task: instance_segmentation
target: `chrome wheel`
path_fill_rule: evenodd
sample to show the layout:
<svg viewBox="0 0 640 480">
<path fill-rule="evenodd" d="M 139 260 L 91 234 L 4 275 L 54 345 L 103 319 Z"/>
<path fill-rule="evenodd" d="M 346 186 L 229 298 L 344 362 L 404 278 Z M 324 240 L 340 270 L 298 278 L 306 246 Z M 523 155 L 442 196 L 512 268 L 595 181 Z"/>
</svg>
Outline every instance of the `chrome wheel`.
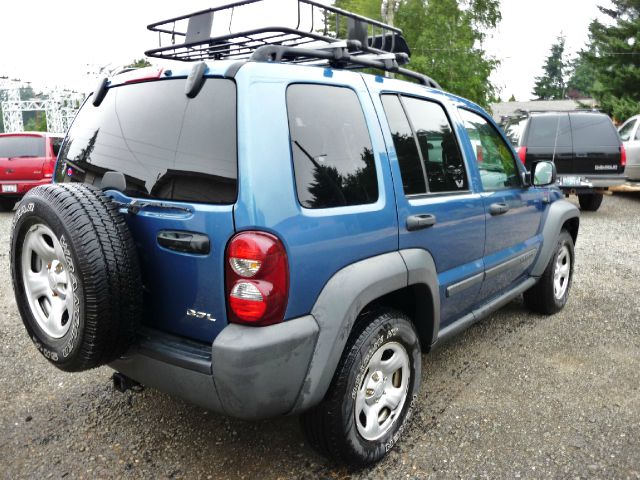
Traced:
<svg viewBox="0 0 640 480">
<path fill-rule="evenodd" d="M 554 295 L 557 300 L 561 300 L 564 296 L 568 287 L 571 271 L 571 259 L 569 250 L 566 245 L 562 245 L 557 257 L 554 269 Z"/>
<path fill-rule="evenodd" d="M 73 310 L 73 302 L 69 280 L 68 267 L 59 241 L 50 228 L 42 224 L 35 224 L 29 228 L 24 238 L 21 261 L 23 283 L 30 310 L 38 325 L 48 336 L 55 339 L 63 337 L 71 326 L 70 317 Z"/>
<path fill-rule="evenodd" d="M 355 420 L 358 432 L 366 440 L 373 441 L 379 439 L 387 433 L 401 414 L 407 395 L 410 377 L 410 361 L 406 349 L 400 343 L 390 342 L 381 346 L 370 358 L 356 396 L 355 409 Z"/>
</svg>

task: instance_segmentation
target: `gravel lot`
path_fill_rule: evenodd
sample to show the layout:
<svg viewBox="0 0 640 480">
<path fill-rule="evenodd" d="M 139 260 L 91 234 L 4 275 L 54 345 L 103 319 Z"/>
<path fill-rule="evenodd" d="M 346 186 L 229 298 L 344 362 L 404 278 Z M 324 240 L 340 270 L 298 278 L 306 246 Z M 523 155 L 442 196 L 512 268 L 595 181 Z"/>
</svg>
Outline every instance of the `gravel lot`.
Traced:
<svg viewBox="0 0 640 480">
<path fill-rule="evenodd" d="M 351 472 L 326 462 L 306 445 L 295 417 L 250 424 L 218 416 L 152 390 L 122 394 L 112 389 L 108 367 L 80 374 L 64 374 L 48 364 L 28 340 L 18 315 L 9 278 L 8 247 L 11 214 L 0 215 L 0 478 L 330 478 L 427 478 L 640 478 L 640 220 L 640 195 L 617 195 L 605 198 L 601 211 L 583 214 L 577 246 L 577 271 L 567 307 L 553 318 L 529 314 L 518 300 L 424 357 L 422 390 L 414 418 L 402 440 L 383 462 L 370 469 Z"/>
</svg>

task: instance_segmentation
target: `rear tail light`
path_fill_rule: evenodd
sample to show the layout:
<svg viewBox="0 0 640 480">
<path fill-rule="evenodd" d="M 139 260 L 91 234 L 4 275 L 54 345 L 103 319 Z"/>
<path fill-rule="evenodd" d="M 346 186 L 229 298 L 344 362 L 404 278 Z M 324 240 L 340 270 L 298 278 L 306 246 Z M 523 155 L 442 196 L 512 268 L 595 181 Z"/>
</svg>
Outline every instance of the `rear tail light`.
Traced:
<svg viewBox="0 0 640 480">
<path fill-rule="evenodd" d="M 267 233 L 256 231 L 248 231 L 237 234 L 232 238 L 227 247 L 225 271 L 226 294 L 228 303 L 228 317 L 230 322 L 261 326 L 277 323 L 283 320 L 288 298 L 289 276 L 287 255 L 283 244 L 276 236 Z"/>
<path fill-rule="evenodd" d="M 42 173 L 44 178 L 49 179 L 53 177 L 53 175 L 55 164 L 55 160 L 53 161 L 45 161 L 43 165 Z"/>
<path fill-rule="evenodd" d="M 520 160 L 523 165 L 525 165 L 526 160 L 527 148 L 526 146 L 520 146 L 518 150 L 518 155 Z"/>
<path fill-rule="evenodd" d="M 626 150 L 624 146 L 625 145 L 621 145 L 620 150 L 621 154 L 621 158 L 620 165 L 625 168 L 627 159 L 626 156 Z"/>
</svg>

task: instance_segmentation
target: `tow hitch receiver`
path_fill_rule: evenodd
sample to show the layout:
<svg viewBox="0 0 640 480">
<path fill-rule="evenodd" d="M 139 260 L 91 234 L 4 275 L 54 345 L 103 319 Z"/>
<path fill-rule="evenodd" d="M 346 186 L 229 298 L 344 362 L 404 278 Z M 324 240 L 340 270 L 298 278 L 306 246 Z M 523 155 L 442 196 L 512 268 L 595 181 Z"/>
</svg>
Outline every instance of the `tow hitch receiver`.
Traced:
<svg viewBox="0 0 640 480">
<path fill-rule="evenodd" d="M 113 385 L 115 390 L 122 392 L 129 390 L 138 392 L 143 390 L 143 386 L 141 384 L 134 380 L 119 372 L 115 372 L 112 376 Z"/>
</svg>

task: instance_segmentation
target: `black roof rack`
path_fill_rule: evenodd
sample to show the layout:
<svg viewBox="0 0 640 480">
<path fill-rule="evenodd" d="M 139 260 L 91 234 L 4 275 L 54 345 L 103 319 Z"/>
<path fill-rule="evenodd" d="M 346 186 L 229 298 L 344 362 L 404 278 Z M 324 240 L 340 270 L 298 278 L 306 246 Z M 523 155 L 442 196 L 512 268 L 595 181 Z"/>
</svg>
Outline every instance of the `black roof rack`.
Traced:
<svg viewBox="0 0 640 480">
<path fill-rule="evenodd" d="M 148 57 L 186 61 L 198 61 L 206 59 L 244 59 L 258 61 L 281 61 L 293 63 L 327 63 L 336 68 L 374 68 L 397 73 L 413 78 L 428 86 L 441 88 L 434 80 L 426 76 L 400 67 L 409 61 L 410 51 L 400 29 L 338 8 L 321 4 L 313 0 L 288 0 L 298 6 L 291 26 L 258 26 L 246 29 L 247 25 L 260 16 L 261 11 L 273 4 L 273 0 L 241 0 L 221 6 L 168 19 L 148 25 L 147 29 L 158 33 L 159 47 L 146 51 Z M 244 30 L 235 29 L 240 24 L 244 26 Z"/>
</svg>

